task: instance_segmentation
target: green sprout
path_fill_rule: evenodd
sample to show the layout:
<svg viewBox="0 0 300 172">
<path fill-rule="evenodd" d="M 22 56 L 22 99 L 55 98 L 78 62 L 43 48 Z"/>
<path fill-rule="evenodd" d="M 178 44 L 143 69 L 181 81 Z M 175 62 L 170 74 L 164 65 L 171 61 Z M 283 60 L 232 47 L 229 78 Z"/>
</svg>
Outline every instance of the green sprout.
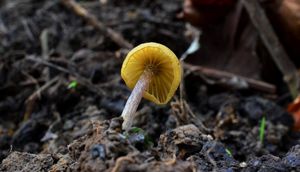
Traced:
<svg viewBox="0 0 300 172">
<path fill-rule="evenodd" d="M 68 86 L 68 89 L 74 89 L 78 86 L 78 82 L 75 80 L 73 81 L 71 81 Z"/>
<path fill-rule="evenodd" d="M 259 135 L 260 142 L 263 144 L 265 132 L 266 120 L 265 116 L 263 116 L 260 122 Z"/>
<path fill-rule="evenodd" d="M 227 148 L 225 150 L 227 154 L 231 157 L 232 157 L 232 155 L 231 151 Z"/>
<path fill-rule="evenodd" d="M 139 143 L 143 143 L 143 145 L 147 148 L 149 148 L 153 146 L 153 142 L 151 138 L 146 133 L 143 129 L 136 127 L 132 127 L 129 131 L 124 133 L 125 137 L 132 143 L 134 144 Z"/>
</svg>

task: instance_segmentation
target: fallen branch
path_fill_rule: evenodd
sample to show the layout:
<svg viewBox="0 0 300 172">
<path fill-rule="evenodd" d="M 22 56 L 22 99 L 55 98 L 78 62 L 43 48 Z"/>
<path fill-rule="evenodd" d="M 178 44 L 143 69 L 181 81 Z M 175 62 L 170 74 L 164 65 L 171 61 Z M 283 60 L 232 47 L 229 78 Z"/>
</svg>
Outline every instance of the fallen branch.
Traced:
<svg viewBox="0 0 300 172">
<path fill-rule="evenodd" d="M 105 34 L 109 37 L 111 38 L 111 40 L 121 47 L 123 48 L 130 49 L 134 46 L 126 40 L 121 34 L 106 26 L 101 22 L 93 15 L 91 14 L 84 8 L 76 2 L 73 0 L 61 0 L 62 4 L 73 11 L 76 14 L 82 18 L 88 23 L 97 29 L 101 32 Z"/>
<path fill-rule="evenodd" d="M 269 52 L 273 60 L 281 72 L 283 73 L 285 82 L 286 82 L 290 90 L 292 96 L 295 97 L 298 95 L 299 91 L 299 82 L 300 84 L 299 78 L 300 80 L 299 75 L 295 66 L 290 60 L 287 54 L 283 48 L 274 31 L 264 11 L 261 6 L 257 0 L 241 0 L 242 3 L 246 9 L 253 24 L 256 28 L 265 46 Z"/>
<path fill-rule="evenodd" d="M 228 81 L 229 80 L 235 78 L 237 78 L 242 81 L 247 83 L 250 89 L 251 88 L 260 91 L 268 93 L 275 94 L 276 92 L 276 88 L 274 85 L 264 82 L 252 79 L 237 75 L 227 72 L 209 68 L 198 66 L 193 65 L 182 62 L 183 68 L 193 73 L 198 73 L 202 74 L 211 78 L 218 79 L 224 79 Z"/>
</svg>

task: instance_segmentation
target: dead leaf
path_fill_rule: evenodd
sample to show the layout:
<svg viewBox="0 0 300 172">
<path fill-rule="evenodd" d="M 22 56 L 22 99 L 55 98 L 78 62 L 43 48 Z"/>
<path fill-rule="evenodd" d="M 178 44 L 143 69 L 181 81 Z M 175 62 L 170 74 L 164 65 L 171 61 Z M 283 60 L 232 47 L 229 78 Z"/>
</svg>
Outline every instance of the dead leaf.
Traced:
<svg viewBox="0 0 300 172">
<path fill-rule="evenodd" d="M 300 42 L 300 1 L 298 0 L 281 0 L 283 1 L 279 1 L 279 3 L 275 1 L 273 4 L 269 4 L 266 9 L 266 11 L 270 20 L 271 21 L 273 26 L 284 46 L 291 59 L 295 62 L 296 65 L 300 65 L 300 60 L 299 56 L 300 52 L 299 46 Z"/>
<path fill-rule="evenodd" d="M 300 96 L 299 96 L 293 101 L 295 102 L 290 103 L 288 106 L 287 111 L 292 114 L 292 115 L 294 119 L 294 128 L 296 131 L 300 131 Z"/>
</svg>

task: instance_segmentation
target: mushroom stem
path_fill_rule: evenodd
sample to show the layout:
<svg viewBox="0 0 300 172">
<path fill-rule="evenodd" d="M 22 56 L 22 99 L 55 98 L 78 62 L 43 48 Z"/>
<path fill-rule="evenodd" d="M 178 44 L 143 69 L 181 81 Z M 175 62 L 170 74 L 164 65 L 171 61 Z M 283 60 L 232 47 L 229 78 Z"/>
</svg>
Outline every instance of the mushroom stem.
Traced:
<svg viewBox="0 0 300 172">
<path fill-rule="evenodd" d="M 149 70 L 145 70 L 137 82 L 129 98 L 128 99 L 124 108 L 121 116 L 123 117 L 124 121 L 122 125 L 123 130 L 127 131 L 131 128 L 136 111 L 140 102 L 142 98 L 144 93 L 148 87 L 151 81 L 152 74 L 151 73 Z"/>
</svg>

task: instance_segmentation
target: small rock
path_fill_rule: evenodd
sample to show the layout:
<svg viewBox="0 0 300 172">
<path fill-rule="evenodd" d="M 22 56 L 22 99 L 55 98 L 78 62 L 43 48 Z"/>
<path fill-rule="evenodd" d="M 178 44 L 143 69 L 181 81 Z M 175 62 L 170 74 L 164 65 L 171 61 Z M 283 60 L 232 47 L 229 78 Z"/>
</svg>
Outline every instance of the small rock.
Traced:
<svg viewBox="0 0 300 172">
<path fill-rule="evenodd" d="M 244 168 L 248 165 L 247 164 L 246 162 L 242 162 L 238 165 L 242 168 Z"/>
<path fill-rule="evenodd" d="M 106 154 L 105 145 L 101 144 L 97 144 L 93 146 L 91 150 L 92 156 L 94 159 L 98 158 L 98 157 L 103 160 L 105 160 L 106 156 Z"/>
<path fill-rule="evenodd" d="M 291 168 L 300 169 L 300 145 L 295 145 L 297 146 L 292 147 L 290 150 L 283 159 L 283 163 L 288 167 Z"/>
<path fill-rule="evenodd" d="M 170 130 L 160 136 L 159 145 L 159 146 L 162 150 L 162 156 L 166 158 L 171 158 L 174 154 L 176 155 L 183 156 L 187 153 L 196 152 L 201 150 L 204 143 L 211 139 L 211 136 L 203 134 L 200 131 L 195 125 L 191 124 L 189 125 L 182 126 L 172 130 Z"/>
</svg>

